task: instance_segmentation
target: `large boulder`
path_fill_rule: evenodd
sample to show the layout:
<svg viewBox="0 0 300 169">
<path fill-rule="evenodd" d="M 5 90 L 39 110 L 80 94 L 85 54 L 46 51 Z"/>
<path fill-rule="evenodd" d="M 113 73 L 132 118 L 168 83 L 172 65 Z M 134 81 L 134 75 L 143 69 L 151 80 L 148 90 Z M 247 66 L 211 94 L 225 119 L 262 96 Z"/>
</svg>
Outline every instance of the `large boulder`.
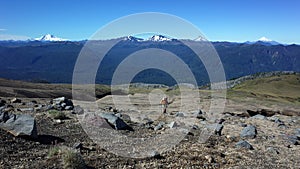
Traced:
<svg viewBox="0 0 300 169">
<path fill-rule="evenodd" d="M 243 138 L 255 138 L 257 133 L 256 127 L 252 125 L 250 125 L 246 127 L 241 131 L 240 136 Z"/>
<path fill-rule="evenodd" d="M 103 128 L 112 129 L 112 127 L 107 121 L 107 120 L 99 116 L 92 113 L 87 113 L 84 115 L 84 119 L 85 125 L 87 125 L 88 127 Z"/>
<path fill-rule="evenodd" d="M 37 131 L 35 119 L 32 116 L 24 114 L 20 115 L 13 114 L 6 112 L 0 112 L 0 128 L 7 131 L 15 136 L 28 136 L 33 138 L 37 138 Z"/>
<path fill-rule="evenodd" d="M 120 118 L 114 114 L 110 113 L 103 112 L 99 114 L 99 116 L 107 120 L 107 122 L 111 125 L 117 130 L 132 130 L 132 128 L 128 125 Z"/>
</svg>

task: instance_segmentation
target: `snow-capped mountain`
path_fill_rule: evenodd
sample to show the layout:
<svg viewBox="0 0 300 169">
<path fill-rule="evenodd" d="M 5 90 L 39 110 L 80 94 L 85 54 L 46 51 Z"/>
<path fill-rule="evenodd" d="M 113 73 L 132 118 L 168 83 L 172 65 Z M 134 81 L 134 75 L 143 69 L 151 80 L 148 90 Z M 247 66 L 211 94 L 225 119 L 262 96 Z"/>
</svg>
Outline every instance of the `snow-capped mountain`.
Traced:
<svg viewBox="0 0 300 169">
<path fill-rule="evenodd" d="M 268 43 L 272 45 L 277 45 L 281 44 L 277 42 L 272 40 L 265 37 L 261 37 L 263 38 L 258 39 L 258 42 L 261 42 Z"/>
<path fill-rule="evenodd" d="M 135 37 L 133 36 L 128 36 L 123 39 L 123 40 L 127 41 L 138 42 L 144 41 L 144 39 Z"/>
<path fill-rule="evenodd" d="M 260 44 L 269 46 L 272 45 L 280 45 L 280 43 L 272 40 L 265 37 L 262 37 L 256 41 L 252 42 L 248 41 L 244 43 L 251 44 Z"/>
<path fill-rule="evenodd" d="M 170 38 L 168 38 L 162 35 L 153 35 L 150 39 L 149 37 L 149 41 L 155 41 L 159 42 L 164 41 L 172 41 L 172 39 Z"/>
<path fill-rule="evenodd" d="M 195 39 L 193 40 L 196 41 L 201 41 L 205 42 L 208 41 L 205 37 L 201 36 L 200 36 Z"/>
<path fill-rule="evenodd" d="M 41 36 L 40 38 L 36 38 L 33 40 L 40 41 L 69 41 L 66 39 L 59 38 L 55 36 L 50 34 L 45 34 L 47 35 Z"/>
</svg>

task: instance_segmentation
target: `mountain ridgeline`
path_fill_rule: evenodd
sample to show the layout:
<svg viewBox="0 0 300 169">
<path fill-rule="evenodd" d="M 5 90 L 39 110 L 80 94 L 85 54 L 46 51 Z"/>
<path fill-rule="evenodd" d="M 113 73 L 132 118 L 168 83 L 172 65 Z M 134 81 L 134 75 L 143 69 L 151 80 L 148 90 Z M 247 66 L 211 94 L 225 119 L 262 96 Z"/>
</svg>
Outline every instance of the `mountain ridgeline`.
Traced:
<svg viewBox="0 0 300 169">
<path fill-rule="evenodd" d="M 20 80 L 56 83 L 72 83 L 72 77 L 74 66 L 78 56 L 86 41 L 73 42 L 71 41 L 54 41 L 50 42 L 36 41 L 0 41 L 0 77 L 4 78 Z M 300 72 L 300 45 L 267 45 L 260 43 L 250 43 L 212 42 L 222 62 L 227 80 L 243 76 L 261 72 L 280 71 L 291 71 Z M 138 40 L 131 37 L 121 41 L 112 48 L 105 56 L 99 67 L 96 78 L 96 83 L 105 84 L 111 84 L 112 77 L 115 70 L 122 61 L 129 55 L 139 50 L 151 48 L 156 48 L 165 50 L 175 54 L 188 65 L 195 77 L 198 85 L 203 85 L 209 83 L 207 71 L 198 56 L 188 47 L 178 40 L 173 39 L 163 40 L 165 39 L 144 41 Z M 135 76 L 132 82 L 155 83 L 170 85 L 174 85 L 176 82 L 174 78 L 165 72 L 155 69 L 146 69 Z M 107 43 L 107 41 L 95 41 L 95 43 Z M 150 53 L 145 59 L 152 59 Z M 192 43 L 208 43 L 195 41 Z"/>
</svg>

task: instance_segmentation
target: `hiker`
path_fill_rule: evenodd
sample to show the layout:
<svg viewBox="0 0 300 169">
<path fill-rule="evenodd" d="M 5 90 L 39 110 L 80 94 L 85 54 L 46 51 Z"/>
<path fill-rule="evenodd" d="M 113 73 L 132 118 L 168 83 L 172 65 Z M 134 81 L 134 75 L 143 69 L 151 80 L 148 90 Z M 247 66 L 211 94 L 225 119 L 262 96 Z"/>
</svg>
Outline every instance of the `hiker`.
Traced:
<svg viewBox="0 0 300 169">
<path fill-rule="evenodd" d="M 168 99 L 169 98 L 165 97 L 161 100 L 160 104 L 162 105 L 162 112 L 165 113 L 166 113 L 166 109 L 167 109 L 169 102 L 168 104 Z"/>
</svg>

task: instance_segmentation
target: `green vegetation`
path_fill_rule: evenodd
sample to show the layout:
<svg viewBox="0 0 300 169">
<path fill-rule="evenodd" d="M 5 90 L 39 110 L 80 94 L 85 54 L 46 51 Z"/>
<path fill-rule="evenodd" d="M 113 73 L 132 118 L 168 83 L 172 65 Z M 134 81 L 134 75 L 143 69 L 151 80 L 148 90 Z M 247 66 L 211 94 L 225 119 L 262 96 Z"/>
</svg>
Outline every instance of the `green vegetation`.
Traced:
<svg viewBox="0 0 300 169">
<path fill-rule="evenodd" d="M 248 80 L 238 85 L 233 88 L 228 90 L 228 98 L 236 99 L 249 98 L 255 98 L 256 100 L 269 101 L 285 103 L 289 103 L 293 104 L 300 105 L 300 98 L 299 100 L 300 92 L 300 75 L 278 75 L 280 76 L 275 76 L 263 78 L 259 78 L 252 80 Z"/>
<path fill-rule="evenodd" d="M 61 159 L 62 165 L 64 169 L 85 169 L 86 167 L 84 160 L 79 152 L 68 147 L 62 146 L 60 147 L 56 147 L 50 148 L 48 155 L 48 158 L 51 159 Z"/>
<path fill-rule="evenodd" d="M 82 169 L 86 168 L 86 165 L 82 157 L 79 153 L 74 151 L 75 150 L 68 149 L 66 149 L 62 151 L 63 165 L 64 168 L 67 169 Z"/>
<path fill-rule="evenodd" d="M 50 149 L 48 154 L 48 158 L 51 158 L 55 156 L 59 155 L 60 151 L 59 147 L 53 147 L 51 148 Z"/>
<path fill-rule="evenodd" d="M 51 110 L 48 112 L 50 116 L 54 119 L 58 119 L 63 120 L 67 118 L 67 117 L 64 112 L 56 110 Z"/>
</svg>

